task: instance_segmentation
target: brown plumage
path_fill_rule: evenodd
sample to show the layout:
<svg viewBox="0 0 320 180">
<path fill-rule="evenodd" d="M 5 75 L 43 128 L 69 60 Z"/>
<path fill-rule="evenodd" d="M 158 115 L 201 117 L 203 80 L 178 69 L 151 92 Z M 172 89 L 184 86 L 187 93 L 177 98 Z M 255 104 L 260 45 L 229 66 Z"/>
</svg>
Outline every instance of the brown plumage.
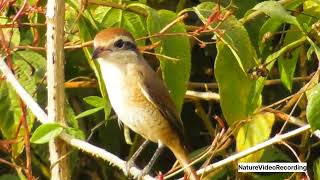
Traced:
<svg viewBox="0 0 320 180">
<path fill-rule="evenodd" d="M 131 34 L 125 30 L 120 28 L 114 28 L 105 30 L 97 34 L 94 40 L 94 44 L 95 50 L 92 56 L 98 60 L 106 86 L 111 104 L 119 118 L 123 123 L 131 129 L 145 138 L 154 142 L 167 146 L 174 154 L 182 166 L 186 168 L 186 172 L 190 175 L 190 179 L 198 179 L 194 169 L 188 166 L 189 162 L 186 151 L 182 143 L 183 129 L 181 120 L 174 103 L 170 97 L 169 93 L 164 83 L 150 66 L 145 61 L 143 57 L 138 50 Z"/>
</svg>

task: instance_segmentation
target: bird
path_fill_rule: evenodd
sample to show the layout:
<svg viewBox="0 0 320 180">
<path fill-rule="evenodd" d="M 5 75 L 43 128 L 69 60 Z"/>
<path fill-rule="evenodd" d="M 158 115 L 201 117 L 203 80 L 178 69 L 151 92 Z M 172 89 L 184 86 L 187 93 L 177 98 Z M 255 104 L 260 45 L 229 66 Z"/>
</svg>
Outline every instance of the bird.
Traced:
<svg viewBox="0 0 320 180">
<path fill-rule="evenodd" d="M 195 180 L 199 179 L 194 168 L 190 166 L 187 152 L 183 143 L 183 127 L 181 119 L 176 107 L 164 82 L 154 70 L 149 65 L 145 60 L 142 54 L 139 50 L 135 41 L 131 33 L 122 28 L 109 28 L 98 32 L 94 39 L 94 49 L 92 55 L 92 59 L 96 59 L 100 67 L 101 72 L 106 88 L 111 105 L 117 115 L 119 120 L 133 131 L 147 140 L 158 144 L 158 153 L 165 146 L 171 150 L 179 162 L 190 179 Z M 151 167 L 146 167 L 143 172 L 149 171 Z M 152 157 L 151 161 L 153 161 L 157 158 Z M 137 150 L 140 154 L 141 149 Z M 133 156 L 137 156 L 136 152 Z"/>
</svg>

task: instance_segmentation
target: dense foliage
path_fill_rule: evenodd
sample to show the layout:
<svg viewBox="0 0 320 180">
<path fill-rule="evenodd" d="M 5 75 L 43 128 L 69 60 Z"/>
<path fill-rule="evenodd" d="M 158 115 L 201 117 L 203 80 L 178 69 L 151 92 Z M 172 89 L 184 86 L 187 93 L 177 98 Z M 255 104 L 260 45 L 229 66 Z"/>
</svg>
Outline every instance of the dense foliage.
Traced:
<svg viewBox="0 0 320 180">
<path fill-rule="evenodd" d="M 6 77 L 0 71 L 0 179 L 26 179 L 29 173 L 25 169 L 27 156 L 25 152 L 27 144 L 24 134 L 30 134 L 32 167 L 33 176 L 42 179 L 50 179 L 50 166 L 47 142 L 58 135 L 63 131 L 77 138 L 85 140 L 114 154 L 123 159 L 128 159 L 143 141 L 141 137 L 123 130 L 118 124 L 117 118 L 111 108 L 98 65 L 91 57 L 93 39 L 100 30 L 111 27 L 123 27 L 132 33 L 149 64 L 162 76 L 179 110 L 184 124 L 186 143 L 192 159 L 198 159 L 194 166 L 199 169 L 273 138 L 309 124 L 310 128 L 270 144 L 247 156 L 213 169 L 205 175 L 211 179 L 241 178 L 246 179 L 282 179 L 286 178 L 297 179 L 308 177 L 316 179 L 320 178 L 319 142 L 320 116 L 320 87 L 319 83 L 320 55 L 320 0 L 288 0 L 272 1 L 250 0 L 217 1 L 193 0 L 89 0 L 85 1 L 67 0 L 65 4 L 65 60 L 66 116 L 68 127 L 57 124 L 40 124 L 30 110 L 24 105 L 12 86 L 6 82 Z M 22 85 L 44 110 L 47 105 L 46 96 L 46 1 L 36 0 L 12 0 L 0 2 L 0 56 L 6 58 L 6 62 Z M 118 168 L 111 166 L 106 162 L 70 147 L 70 153 L 66 155 L 70 160 L 71 179 L 122 179 L 126 177 Z M 237 162 L 308 162 L 308 173 L 237 173 Z M 160 171 L 164 174 L 173 166 L 175 159 L 168 149 L 160 157 L 152 171 L 154 176 Z M 140 167 L 145 166 L 154 152 L 156 145 L 149 145 L 136 163 Z M 29 131 L 25 130 L 22 121 L 27 121 Z"/>
</svg>

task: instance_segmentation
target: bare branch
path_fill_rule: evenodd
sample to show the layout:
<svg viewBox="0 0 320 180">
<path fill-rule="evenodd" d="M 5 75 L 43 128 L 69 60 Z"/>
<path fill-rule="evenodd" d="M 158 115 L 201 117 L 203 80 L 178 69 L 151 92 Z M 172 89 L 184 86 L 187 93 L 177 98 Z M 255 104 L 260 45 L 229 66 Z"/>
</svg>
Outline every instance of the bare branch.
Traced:
<svg viewBox="0 0 320 180">
<path fill-rule="evenodd" d="M 64 20 L 65 6 L 64 1 L 56 0 L 48 0 L 46 17 L 47 19 L 47 43 L 46 47 L 47 57 L 47 73 L 48 105 L 48 120 L 51 122 L 56 122 L 63 125 L 67 125 L 65 118 L 65 103 L 64 80 Z M 68 153 L 68 148 L 67 144 L 59 139 L 56 139 L 49 141 L 49 148 L 51 167 L 51 179 L 60 180 L 69 180 L 71 176 L 69 170 L 69 160 L 68 156 L 64 156 Z"/>
</svg>

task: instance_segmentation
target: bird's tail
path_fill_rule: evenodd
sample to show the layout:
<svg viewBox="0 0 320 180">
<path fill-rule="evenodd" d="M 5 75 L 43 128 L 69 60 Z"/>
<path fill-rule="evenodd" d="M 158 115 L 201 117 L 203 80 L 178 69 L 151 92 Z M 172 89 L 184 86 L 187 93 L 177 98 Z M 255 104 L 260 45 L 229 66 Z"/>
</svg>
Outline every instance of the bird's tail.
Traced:
<svg viewBox="0 0 320 180">
<path fill-rule="evenodd" d="M 182 145 L 178 145 L 180 146 L 169 147 L 174 154 L 177 159 L 181 165 L 184 169 L 185 173 L 189 174 L 188 175 L 188 179 L 191 180 L 199 180 L 199 178 L 196 173 L 195 169 L 190 165 L 189 164 L 189 159 L 187 155 L 187 151 L 183 147 Z"/>
</svg>

